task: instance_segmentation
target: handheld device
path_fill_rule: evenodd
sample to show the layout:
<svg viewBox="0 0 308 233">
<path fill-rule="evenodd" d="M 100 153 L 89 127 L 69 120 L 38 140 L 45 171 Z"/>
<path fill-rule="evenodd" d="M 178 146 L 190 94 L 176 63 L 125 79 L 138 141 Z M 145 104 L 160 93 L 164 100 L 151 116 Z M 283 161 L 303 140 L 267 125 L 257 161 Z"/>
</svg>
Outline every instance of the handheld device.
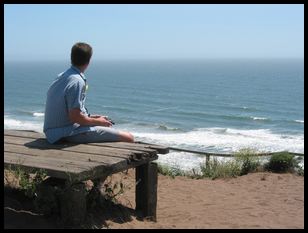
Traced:
<svg viewBox="0 0 308 233">
<path fill-rule="evenodd" d="M 105 119 L 109 121 L 111 123 L 112 123 L 113 126 L 115 124 L 110 118 L 106 116 Z"/>
</svg>

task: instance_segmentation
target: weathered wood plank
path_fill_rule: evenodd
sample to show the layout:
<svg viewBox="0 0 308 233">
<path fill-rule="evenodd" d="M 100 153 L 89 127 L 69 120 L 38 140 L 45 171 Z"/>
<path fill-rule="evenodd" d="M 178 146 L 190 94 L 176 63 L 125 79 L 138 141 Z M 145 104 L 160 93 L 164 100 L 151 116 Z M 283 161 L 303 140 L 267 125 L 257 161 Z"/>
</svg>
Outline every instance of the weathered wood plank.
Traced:
<svg viewBox="0 0 308 233">
<path fill-rule="evenodd" d="M 70 145 L 70 146 L 66 145 L 60 146 L 62 145 L 56 145 L 50 144 L 44 139 L 38 139 L 26 138 L 9 136 L 5 136 L 4 141 L 7 144 L 11 144 L 22 145 L 29 148 L 34 148 L 42 150 L 49 150 L 68 151 L 81 153 L 88 154 L 98 155 L 111 157 L 126 158 L 127 158 L 133 153 L 127 150 L 126 151 L 122 150 L 122 151 L 108 149 L 104 151 L 104 148 L 88 146 L 83 144 Z"/>
<path fill-rule="evenodd" d="M 66 151 L 49 149 L 50 150 L 42 150 L 30 148 L 26 147 L 22 145 L 10 144 L 4 144 L 4 151 L 11 152 L 27 154 L 30 154 L 35 156 L 47 158 L 47 159 L 51 157 L 51 158 L 58 159 L 60 163 L 62 160 L 74 161 L 78 161 L 86 163 L 89 162 L 96 162 L 99 164 L 111 165 L 122 161 L 126 161 L 125 159 L 112 157 L 95 155 L 75 152 Z"/>
<path fill-rule="evenodd" d="M 50 161 L 46 161 L 41 159 L 31 158 L 31 156 L 27 156 L 23 154 L 16 153 L 10 152 L 4 152 L 4 163 L 5 167 L 10 168 L 16 168 L 20 167 L 26 169 L 24 170 L 34 171 L 42 169 L 46 171 L 47 175 L 63 179 L 67 179 L 71 176 L 74 176 L 79 173 L 83 171 L 84 170 L 79 167 L 74 166 L 76 165 L 66 164 L 60 164 L 56 162 L 51 163 Z"/>
<path fill-rule="evenodd" d="M 136 146 L 141 146 L 147 148 L 154 149 L 160 154 L 165 154 L 169 153 L 169 147 L 163 146 L 158 145 L 144 142 L 140 141 L 138 141 L 133 144 Z"/>
<path fill-rule="evenodd" d="M 48 169 L 48 175 L 55 177 L 64 179 L 68 179 L 68 178 L 77 180 L 90 179 L 94 179 L 98 178 L 135 167 L 147 162 L 152 161 L 158 158 L 157 156 L 151 158 L 143 159 L 139 161 L 128 164 L 126 160 L 121 160 L 115 163 L 107 165 L 91 161 L 80 161 L 76 158 L 75 160 L 60 158 L 56 155 L 53 157 L 41 157 L 37 156 L 37 153 L 41 153 L 36 148 L 34 152 L 30 150 L 29 154 L 25 153 L 19 153 L 6 151 L 4 152 L 5 164 L 6 168 L 10 165 L 18 165 L 22 167 L 28 168 L 28 170 L 35 169 L 39 170 L 40 168 L 44 169 Z M 5 145 L 6 148 L 10 145 Z M 12 146 L 18 146 L 17 144 Z"/>
<path fill-rule="evenodd" d="M 130 143 L 114 142 L 110 143 L 104 142 L 100 143 L 88 143 L 89 145 L 93 145 L 110 148 L 119 149 L 125 149 L 142 152 L 145 152 L 151 155 L 153 155 L 157 154 L 157 151 L 155 150 L 144 147 L 134 146 L 134 143 Z"/>
<path fill-rule="evenodd" d="M 45 135 L 41 133 L 33 131 L 19 130 L 5 130 L 4 132 L 4 136 L 8 135 L 9 136 L 17 136 L 21 137 L 36 138 L 45 138 Z"/>
<path fill-rule="evenodd" d="M 153 149 L 154 150 L 159 153 L 164 154 L 169 153 L 169 151 L 168 147 L 165 147 L 157 145 L 139 142 L 137 143 L 115 142 L 111 142 L 113 143 L 98 143 L 101 146 L 111 147 L 116 148 L 129 149 L 142 150 L 151 153 Z M 45 135 L 37 132 L 12 130 L 5 130 L 5 131 L 4 135 L 13 136 L 23 137 L 34 138 L 45 138 Z M 97 143 L 89 143 L 88 145 L 97 145 Z M 66 142 L 65 142 L 65 144 L 71 144 Z"/>
<path fill-rule="evenodd" d="M 48 174 L 46 175 L 62 179 L 67 179 L 72 181 L 80 181 L 90 179 L 95 179 L 107 176 L 113 173 L 113 171 L 117 172 L 125 170 L 128 166 L 126 162 L 121 162 L 114 164 L 111 166 L 99 165 L 90 161 L 87 167 L 84 163 L 79 164 L 68 162 L 63 163 L 59 163 L 57 159 L 53 160 L 42 158 L 25 154 L 9 152 L 4 152 L 4 167 L 9 168 L 15 169 L 19 167 L 31 172 L 43 169 Z"/>
<path fill-rule="evenodd" d="M 55 149 L 76 152 L 90 154 L 94 154 L 111 157 L 128 158 L 132 158 L 135 156 L 143 157 L 152 156 L 145 152 L 126 149 L 122 149 L 106 147 L 96 146 L 85 144 L 60 144 L 62 145 L 56 144 L 49 144 L 45 139 L 41 138 L 37 139 L 20 137 L 14 136 L 4 136 L 4 142 L 6 143 L 23 145 L 34 148 L 47 149 Z"/>
<path fill-rule="evenodd" d="M 55 157 L 45 157 L 37 156 L 37 155 L 33 153 L 9 151 L 3 151 L 10 154 L 5 154 L 5 158 L 11 154 L 16 154 L 19 160 L 15 162 L 21 164 L 24 162 L 29 162 L 33 163 L 33 166 L 38 167 L 39 167 L 41 163 L 44 164 L 50 164 L 51 166 L 55 166 L 55 170 L 58 167 L 64 167 L 69 166 L 69 167 L 73 172 L 76 168 L 79 171 L 88 170 L 96 166 L 98 166 L 107 167 L 108 165 L 100 163 L 90 161 L 86 162 L 77 160 L 64 159 L 60 159 Z"/>
</svg>

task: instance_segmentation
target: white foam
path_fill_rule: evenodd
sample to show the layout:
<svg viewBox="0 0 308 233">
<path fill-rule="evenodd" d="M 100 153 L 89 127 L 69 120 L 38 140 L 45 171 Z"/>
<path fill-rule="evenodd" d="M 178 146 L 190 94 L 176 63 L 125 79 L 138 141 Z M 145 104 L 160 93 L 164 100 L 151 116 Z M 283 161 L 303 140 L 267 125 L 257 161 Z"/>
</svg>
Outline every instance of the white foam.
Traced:
<svg viewBox="0 0 308 233">
<path fill-rule="evenodd" d="M 268 120 L 268 118 L 262 117 L 250 117 L 254 120 Z"/>
<path fill-rule="evenodd" d="M 191 171 L 193 168 L 196 172 L 200 172 L 200 164 L 204 163 L 205 162 L 205 158 L 203 157 L 199 157 L 194 154 L 183 152 L 172 152 L 172 150 L 169 154 L 159 155 L 159 157 L 157 161 L 158 163 L 172 167 L 178 168 L 184 171 Z"/>
<path fill-rule="evenodd" d="M 304 120 L 295 120 L 295 122 L 299 123 L 303 123 L 304 125 Z"/>
<path fill-rule="evenodd" d="M 286 150 L 291 152 L 304 153 L 304 135 L 287 135 L 273 134 L 269 129 L 247 130 L 216 128 L 205 128 L 183 133 L 133 133 L 142 140 L 155 143 L 176 147 L 174 146 L 193 149 L 197 149 L 206 151 L 207 148 L 212 148 L 218 151 L 225 152 L 234 152 L 244 148 L 251 148 L 261 152 L 262 151 L 273 152 Z"/>
<path fill-rule="evenodd" d="M 41 117 L 45 115 L 43 114 L 45 113 L 35 112 L 34 111 L 33 116 L 37 117 Z"/>
<path fill-rule="evenodd" d="M 286 135 L 276 134 L 267 129 L 249 130 L 244 130 L 225 128 L 203 128 L 184 133 L 172 133 L 168 132 L 164 133 L 155 133 L 133 132 L 137 139 L 142 141 L 180 148 L 188 148 L 194 150 L 208 151 L 209 149 L 218 151 L 222 153 L 232 153 L 244 148 L 249 148 L 254 149 L 258 152 L 266 152 L 287 151 L 291 152 L 304 153 L 304 135 Z M 189 153 L 183 152 L 174 152 L 172 151 L 165 155 L 159 155 L 158 162 L 175 167 L 179 167 L 183 170 L 191 170 L 193 167 L 196 171 L 200 168 L 199 164 L 205 159 L 204 157 Z M 221 158 L 224 160 L 227 158 Z"/>
<path fill-rule="evenodd" d="M 39 122 L 26 121 L 22 121 L 10 118 L 9 119 L 6 115 L 4 118 L 4 128 L 6 129 L 10 129 L 27 130 L 32 130 L 43 133 L 43 124 Z"/>
</svg>

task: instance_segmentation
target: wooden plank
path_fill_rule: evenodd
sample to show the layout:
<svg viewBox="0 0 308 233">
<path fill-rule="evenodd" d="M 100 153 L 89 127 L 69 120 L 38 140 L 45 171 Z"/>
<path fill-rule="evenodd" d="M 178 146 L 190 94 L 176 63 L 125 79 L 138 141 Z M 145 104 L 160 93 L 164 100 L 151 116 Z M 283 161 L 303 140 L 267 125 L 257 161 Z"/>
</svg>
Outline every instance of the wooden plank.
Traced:
<svg viewBox="0 0 308 233">
<path fill-rule="evenodd" d="M 42 169 L 46 171 L 47 175 L 63 179 L 67 179 L 71 176 L 75 176 L 76 174 L 81 172 L 83 169 L 79 168 L 74 165 L 68 164 L 60 164 L 55 162 L 51 163 L 50 161 L 46 161 L 41 159 L 37 159 L 30 156 L 26 156 L 22 154 L 9 152 L 4 152 L 4 166 L 10 169 L 15 169 L 18 167 L 31 171 L 34 171 Z"/>
<path fill-rule="evenodd" d="M 140 165 L 147 162 L 152 161 L 158 158 L 157 156 L 151 158 L 143 159 L 139 161 L 135 162 L 127 163 L 127 161 L 121 159 L 120 162 L 114 163 L 107 166 L 106 165 L 102 166 L 98 163 L 90 164 L 94 166 L 89 167 L 90 163 L 84 158 L 81 162 L 77 160 L 66 159 L 66 158 L 58 159 L 62 156 L 57 156 L 56 153 L 62 151 L 55 151 L 51 158 L 46 155 L 45 151 L 41 151 L 37 149 L 33 149 L 29 148 L 28 153 L 30 154 L 25 154 L 25 148 L 21 145 L 5 144 L 5 150 L 11 149 L 13 153 L 13 150 L 24 153 L 14 153 L 19 155 L 18 160 L 8 162 L 6 155 L 10 152 L 5 151 L 6 165 L 13 164 L 20 164 L 23 162 L 28 162 L 25 167 L 32 168 L 42 168 L 52 170 L 57 170 L 60 163 L 64 163 L 67 168 L 65 170 L 68 174 L 73 172 L 78 173 L 80 177 L 75 179 L 82 179 L 82 177 L 90 179 L 98 178 L 106 174 L 111 174 L 132 168 Z M 59 174 L 49 171 L 50 175 L 60 178 L 68 178 L 67 174 Z M 81 165 L 83 169 L 79 169 L 76 171 L 71 169 L 76 169 L 76 163 L 78 163 L 78 169 Z M 44 154 L 48 157 L 39 157 L 40 153 Z M 88 171 L 91 168 L 92 172 Z M 95 166 L 99 164 L 101 166 Z M 21 150 L 16 150 L 19 148 Z M 101 169 L 98 171 L 96 170 Z"/>
<path fill-rule="evenodd" d="M 168 147 L 165 147 L 157 145 L 145 143 L 139 143 L 141 142 L 135 143 L 117 142 L 107 143 L 101 142 L 103 143 L 98 143 L 101 146 L 106 146 L 115 148 L 130 149 L 140 150 L 145 151 L 151 153 L 152 149 L 159 153 L 164 154 L 169 153 L 169 151 Z M 3 135 L 14 136 L 24 137 L 33 138 L 45 138 L 45 135 L 40 133 L 35 132 L 11 130 L 5 130 L 5 134 Z M 93 143 L 89 143 L 89 145 L 97 145 L 97 143 Z"/>
<path fill-rule="evenodd" d="M 142 212 L 143 217 L 147 217 L 149 220 L 156 221 L 157 194 L 157 182 L 158 178 L 157 171 L 157 164 L 155 163 L 146 163 L 146 164 L 136 167 L 136 193 L 135 197 L 136 205 L 136 210 Z"/>
<path fill-rule="evenodd" d="M 154 149 L 160 154 L 165 154 L 169 153 L 169 147 L 165 146 L 158 145 L 144 142 L 140 141 L 138 141 L 133 144 L 135 145 L 139 145 L 147 148 Z"/>
<path fill-rule="evenodd" d="M 125 159 L 112 157 L 87 154 L 75 152 L 66 151 L 49 149 L 50 150 L 42 150 L 30 148 L 26 147 L 22 145 L 10 144 L 4 144 L 4 151 L 13 152 L 17 153 L 30 154 L 35 156 L 47 158 L 47 159 L 50 157 L 58 159 L 60 163 L 63 160 L 74 161 L 78 161 L 86 163 L 89 162 L 95 162 L 99 164 L 111 165 L 122 161 L 126 161 Z"/>
<path fill-rule="evenodd" d="M 157 154 L 157 151 L 155 150 L 143 147 L 136 146 L 135 147 L 133 143 L 129 143 L 115 142 L 110 143 L 104 142 L 100 143 L 87 143 L 90 145 L 94 145 L 103 147 L 107 147 L 121 149 L 125 149 L 137 151 L 141 152 L 145 152 L 151 155 L 153 155 Z"/>
<path fill-rule="evenodd" d="M 19 164 L 30 161 L 32 162 L 34 167 L 39 167 L 41 163 L 44 164 L 50 164 L 51 166 L 55 166 L 55 171 L 58 167 L 62 167 L 69 166 L 72 170 L 73 172 L 76 168 L 79 171 L 88 170 L 96 166 L 98 166 L 107 167 L 108 165 L 100 163 L 89 161 L 87 162 L 75 160 L 65 159 L 61 159 L 54 157 L 42 157 L 32 153 L 23 152 L 7 151 L 3 151 L 6 153 L 10 153 L 5 155 L 10 156 L 10 154 L 17 154 L 19 159 L 19 161 L 13 161 L 14 163 L 19 162 Z"/>
<path fill-rule="evenodd" d="M 12 144 L 21 145 L 30 148 L 36 148 L 42 150 L 49 150 L 68 151 L 73 152 L 82 153 L 86 154 L 83 156 L 91 155 L 89 154 L 95 155 L 106 156 L 110 157 L 123 158 L 125 159 L 129 157 L 129 156 L 133 153 L 128 151 L 124 151 L 110 150 L 111 149 L 104 150 L 103 148 L 97 147 L 93 147 L 81 144 L 79 145 L 73 145 L 69 147 L 57 145 L 48 144 L 48 141 L 47 143 L 45 139 L 37 139 L 33 141 L 35 139 L 28 138 L 14 137 L 10 136 L 6 136 L 3 141 L 7 144 Z M 49 145 L 45 146 L 47 144 L 46 143 Z"/>
<path fill-rule="evenodd" d="M 80 181 L 90 179 L 96 179 L 102 177 L 107 176 L 115 171 L 121 171 L 126 170 L 128 166 L 126 162 L 119 162 L 111 166 L 92 164 L 94 163 L 89 162 L 89 166 L 85 166 L 85 164 L 72 163 L 68 162 L 64 163 L 60 163 L 57 159 L 53 160 L 42 158 L 25 154 L 8 152 L 4 152 L 4 164 L 6 168 L 13 169 L 20 167 L 30 172 L 36 171 L 42 169 L 48 173 L 46 175 L 62 179 L 67 179 L 72 181 Z"/>
<path fill-rule="evenodd" d="M 5 130 L 4 132 L 4 136 L 8 135 L 9 136 L 17 136 L 21 137 L 36 138 L 45 138 L 45 135 L 41 133 L 33 131 L 21 130 Z"/>
<path fill-rule="evenodd" d="M 57 149 L 61 150 L 77 152 L 82 153 L 102 155 L 114 157 L 125 158 L 132 158 L 135 156 L 144 157 L 148 156 L 148 154 L 143 152 L 132 150 L 126 149 L 122 149 L 106 147 L 95 146 L 86 144 L 49 144 L 46 140 L 41 138 L 39 139 L 27 138 L 12 136 L 5 136 L 4 138 L 4 142 L 7 143 L 14 144 L 18 144 L 28 146 L 35 148 L 46 149 Z"/>
<path fill-rule="evenodd" d="M 56 165 L 61 164 L 67 164 L 72 165 L 77 164 L 84 167 L 84 169 L 78 172 L 84 172 L 86 176 L 87 170 L 92 169 L 92 170 L 96 167 L 100 166 L 100 169 L 104 169 L 111 173 L 122 171 L 127 169 L 131 167 L 134 167 L 138 165 L 138 163 L 131 163 L 131 165 L 128 164 L 127 160 L 120 158 L 114 158 L 110 157 L 109 160 L 111 160 L 109 164 L 103 163 L 99 161 L 95 161 L 92 155 L 86 155 L 94 160 L 89 161 L 87 156 L 85 158 L 85 154 L 56 150 L 42 150 L 27 148 L 21 145 L 5 144 L 5 152 L 15 152 L 24 156 L 19 158 L 26 161 L 32 161 L 34 156 L 36 160 L 33 163 L 33 167 L 39 168 L 43 166 L 37 162 L 41 162 L 42 157 L 44 163 L 53 164 L 56 160 Z M 143 160 L 140 162 L 144 163 L 152 160 Z M 99 155 L 95 159 L 101 159 Z M 102 174 L 105 174 L 105 171 L 101 171 Z M 9 162 L 12 164 L 17 163 L 15 162 Z M 93 173 L 91 178 L 95 178 L 94 177 Z M 99 175 L 95 175 L 95 177 L 99 177 Z M 153 160 L 158 158 L 154 157 Z M 48 168 L 53 169 L 53 167 Z M 19 161 L 16 162 L 21 163 Z M 90 167 L 87 165 L 91 165 Z M 58 168 L 54 168 L 56 170 Z"/>
</svg>

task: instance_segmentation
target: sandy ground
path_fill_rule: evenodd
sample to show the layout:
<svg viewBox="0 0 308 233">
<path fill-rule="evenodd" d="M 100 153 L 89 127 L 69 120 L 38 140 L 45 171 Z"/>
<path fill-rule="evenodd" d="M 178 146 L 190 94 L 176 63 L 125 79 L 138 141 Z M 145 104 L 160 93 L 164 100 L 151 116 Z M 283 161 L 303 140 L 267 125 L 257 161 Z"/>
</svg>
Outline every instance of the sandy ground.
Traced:
<svg viewBox="0 0 308 233">
<path fill-rule="evenodd" d="M 120 204 L 91 214 L 96 227 L 121 228 L 127 229 L 132 228 L 230 228 L 299 228 L 304 229 L 304 178 L 293 174 L 253 173 L 236 178 L 209 180 L 211 179 L 193 179 L 182 177 L 171 178 L 167 176 L 159 175 L 158 184 L 157 221 L 153 222 L 138 219 L 134 210 L 135 206 L 135 187 L 134 170 L 130 169 L 126 175 L 122 173 L 112 176 L 112 182 L 121 181 L 124 185 L 125 193 L 117 198 Z M 30 202 L 19 194 L 9 191 L 4 191 L 4 228 L 61 228 L 56 220 L 36 214 Z"/>
</svg>

